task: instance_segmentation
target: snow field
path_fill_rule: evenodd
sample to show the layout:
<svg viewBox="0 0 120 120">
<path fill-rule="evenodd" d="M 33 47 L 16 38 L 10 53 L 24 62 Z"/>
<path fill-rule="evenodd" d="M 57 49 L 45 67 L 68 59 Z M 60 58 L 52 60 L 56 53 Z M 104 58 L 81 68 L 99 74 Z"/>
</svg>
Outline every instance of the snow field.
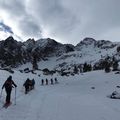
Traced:
<svg viewBox="0 0 120 120">
<path fill-rule="evenodd" d="M 18 104 L 14 105 L 14 89 L 13 87 L 12 96 L 12 102 L 13 104 L 7 109 L 1 109 L 0 112 L 0 120 L 119 120 L 120 118 L 119 114 L 120 112 L 120 100 L 118 99 L 111 99 L 106 96 L 112 93 L 112 92 L 116 90 L 120 92 L 119 88 L 115 87 L 120 84 L 120 76 L 118 73 L 117 75 L 113 73 L 112 72 L 107 74 L 102 71 L 95 71 L 73 76 L 68 77 L 64 77 L 56 76 L 59 80 L 59 84 L 51 85 L 46 86 L 48 85 L 41 86 L 40 84 L 40 80 L 47 78 L 49 79 L 53 76 L 47 76 L 41 75 L 41 78 L 36 75 L 30 74 L 26 74 L 15 71 L 16 72 L 12 75 L 15 82 L 18 85 L 17 90 L 17 103 Z M 24 94 L 24 90 L 22 86 L 27 77 L 32 78 L 36 79 L 36 84 L 35 89 L 31 91 L 26 95 Z M 1 78 L 0 83 L 1 87 L 6 78 L 9 76 L 9 73 L 4 71 L 0 71 Z M 5 98 L 5 93 L 3 90 L 3 95 L 1 101 L 0 100 L 0 105 L 2 105 Z M 91 88 L 94 87 L 94 89 Z"/>
</svg>

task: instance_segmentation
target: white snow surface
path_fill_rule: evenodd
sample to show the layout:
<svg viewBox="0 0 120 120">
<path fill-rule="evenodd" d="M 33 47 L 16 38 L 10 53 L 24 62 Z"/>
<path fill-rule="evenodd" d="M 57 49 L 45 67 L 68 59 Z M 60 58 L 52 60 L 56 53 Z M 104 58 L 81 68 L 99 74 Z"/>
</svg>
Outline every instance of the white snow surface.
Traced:
<svg viewBox="0 0 120 120">
<path fill-rule="evenodd" d="M 18 71 L 16 69 L 14 74 L 12 74 L 14 80 L 17 85 L 17 89 L 16 106 L 15 103 L 15 88 L 13 88 L 12 93 L 12 105 L 6 109 L 1 107 L 5 101 L 5 97 L 6 95 L 4 90 L 1 98 L 0 101 L 1 110 L 0 108 L 0 120 L 120 120 L 120 99 L 111 99 L 107 97 L 110 94 L 114 91 L 120 92 L 120 88 L 115 87 L 120 84 L 120 75 L 118 74 L 114 74 L 114 72 L 108 73 L 104 73 L 104 71 L 95 71 L 68 77 L 62 77 L 56 74 L 57 75 L 51 76 L 45 76 L 40 73 L 40 71 L 36 71 L 37 74 L 27 73 L 21 73 Z M 36 82 L 35 89 L 31 91 L 27 94 L 25 96 L 24 91 L 23 85 L 24 81 L 28 78 L 34 78 Z M 41 81 L 42 77 L 44 79 L 48 78 L 48 80 L 55 77 L 57 77 L 59 84 L 49 85 L 51 84 L 47 85 L 41 86 Z M 1 88 L 3 84 L 7 77 L 11 74 L 5 71 L 1 70 L 0 71 L 0 86 Z M 41 77 L 38 76 L 38 74 L 41 74 Z"/>
</svg>

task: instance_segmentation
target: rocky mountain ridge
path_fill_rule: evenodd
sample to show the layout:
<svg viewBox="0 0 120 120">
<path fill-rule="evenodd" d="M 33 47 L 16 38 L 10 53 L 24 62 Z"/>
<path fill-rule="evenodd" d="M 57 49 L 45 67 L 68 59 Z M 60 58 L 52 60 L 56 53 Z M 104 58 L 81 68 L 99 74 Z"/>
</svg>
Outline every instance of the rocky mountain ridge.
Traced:
<svg viewBox="0 0 120 120">
<path fill-rule="evenodd" d="M 58 42 L 54 40 L 49 38 L 45 39 L 40 39 L 36 41 L 33 39 L 28 39 L 27 41 L 23 42 L 19 42 L 16 40 L 11 36 L 6 39 L 7 40 L 0 41 L 0 64 L 1 68 L 6 67 L 17 67 L 28 62 L 32 62 L 34 59 L 35 58 L 37 62 L 41 61 L 42 59 L 43 61 L 47 60 L 52 57 L 56 57 L 56 61 L 63 61 L 59 63 L 61 64 L 66 61 L 65 60 L 69 62 L 72 56 L 73 57 L 75 58 L 71 61 L 76 64 L 76 60 L 80 61 L 82 57 L 87 57 L 88 55 L 88 61 L 92 61 L 89 55 L 91 54 L 92 55 L 91 57 L 101 55 L 105 56 L 106 55 L 110 53 L 111 55 L 115 55 L 119 56 L 118 53 L 120 53 L 116 50 L 119 48 L 120 44 L 118 43 L 119 44 L 110 41 L 102 40 L 96 41 L 95 39 L 91 38 L 86 38 L 79 43 L 75 46 L 74 46 L 70 44 L 63 44 Z M 83 58 L 81 62 L 87 62 Z M 114 52 L 109 52 L 112 51 Z M 105 54 L 102 54 L 103 53 Z"/>
</svg>

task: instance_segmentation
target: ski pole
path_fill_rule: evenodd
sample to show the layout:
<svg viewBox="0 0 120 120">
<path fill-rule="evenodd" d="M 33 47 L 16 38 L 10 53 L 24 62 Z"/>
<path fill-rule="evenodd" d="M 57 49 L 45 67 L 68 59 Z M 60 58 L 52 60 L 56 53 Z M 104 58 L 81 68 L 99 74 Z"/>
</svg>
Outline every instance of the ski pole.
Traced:
<svg viewBox="0 0 120 120">
<path fill-rule="evenodd" d="M 16 86 L 15 88 L 15 106 L 16 104 Z"/>
<path fill-rule="evenodd" d="M 2 88 L 0 95 L 0 102 L 1 100 L 3 90 Z"/>
</svg>

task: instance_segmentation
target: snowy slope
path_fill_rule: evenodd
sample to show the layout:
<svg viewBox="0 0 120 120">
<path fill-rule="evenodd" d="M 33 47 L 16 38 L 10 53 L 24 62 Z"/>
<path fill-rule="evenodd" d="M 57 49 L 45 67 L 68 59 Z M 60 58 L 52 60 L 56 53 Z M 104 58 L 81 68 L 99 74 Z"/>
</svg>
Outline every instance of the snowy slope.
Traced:
<svg viewBox="0 0 120 120">
<path fill-rule="evenodd" d="M 12 76 L 18 86 L 17 91 L 17 103 L 18 104 L 14 105 L 14 90 L 13 88 L 12 95 L 12 102 L 13 104 L 7 109 L 1 109 L 0 112 L 0 120 L 119 120 L 120 118 L 119 114 L 120 112 L 120 100 L 118 99 L 111 99 L 106 96 L 110 94 L 115 90 L 120 91 L 116 86 L 119 85 L 120 80 L 119 78 L 120 74 L 115 74 L 112 72 L 107 74 L 102 71 L 95 71 L 77 75 L 73 77 L 61 77 L 56 74 L 57 75 L 51 76 L 45 76 L 39 71 L 35 71 L 37 74 L 35 75 L 34 75 L 30 73 L 24 74 L 26 73 L 20 73 L 19 71 L 15 71 L 15 72 Z M 27 77 L 32 78 L 34 78 L 36 82 L 35 90 L 31 91 L 30 93 L 26 95 L 24 94 L 24 90 L 22 86 L 23 82 L 25 81 Z M 59 84 L 44 86 L 41 86 L 41 78 L 45 79 L 46 78 L 50 79 L 56 77 L 57 77 L 59 81 Z M 0 71 L 0 85 L 1 87 L 3 83 L 6 78 L 10 75 L 8 72 L 4 71 Z M 5 93 L 3 93 L 2 98 L 0 102 L 0 106 L 2 106 L 3 102 L 5 99 Z M 38 77 L 38 73 L 39 74 L 41 74 L 41 77 Z M 90 88 L 95 87 L 95 90 Z"/>
<path fill-rule="evenodd" d="M 37 63 L 40 69 L 42 69 L 47 68 L 51 70 L 55 69 L 59 70 L 65 68 L 63 69 L 67 69 L 75 65 L 85 64 L 83 63 L 87 62 L 89 64 L 93 65 L 98 62 L 102 59 L 104 59 L 108 56 L 112 58 L 114 56 L 119 62 L 120 60 L 120 54 L 118 51 L 117 53 L 117 48 L 120 44 L 120 43 L 116 43 L 108 41 L 103 40 L 97 41 L 91 38 L 86 38 L 74 47 L 74 51 L 68 52 L 64 52 L 59 56 L 57 56 L 47 57 L 48 60 L 42 60 Z M 41 40 L 43 41 L 39 40 L 38 42 L 39 44 L 37 45 L 41 45 L 42 46 L 39 46 L 44 48 L 47 43 L 45 43 L 45 39 Z M 60 51 L 62 51 L 61 48 L 64 51 L 63 47 L 59 47 Z M 30 65 L 31 67 L 33 66 L 31 65 Z M 22 67 L 21 65 L 20 68 Z M 24 64 L 23 66 L 25 66 Z"/>
<path fill-rule="evenodd" d="M 90 38 L 86 38 L 86 39 L 82 41 L 77 45 L 75 49 L 76 49 L 75 51 L 65 54 L 64 54 L 58 58 L 58 61 L 62 61 L 61 60 L 65 62 L 71 63 L 72 60 L 74 63 L 75 64 L 85 63 L 85 62 L 93 64 L 101 59 L 107 57 L 105 56 L 109 56 L 113 57 L 112 56 L 117 54 L 117 48 L 119 45 L 120 44 L 116 44 L 111 42 L 104 41 L 104 43 L 101 41 L 95 41 L 94 39 Z M 110 46 L 115 46 L 110 48 L 109 48 Z M 99 46 L 101 47 L 98 47 Z"/>
<path fill-rule="evenodd" d="M 82 46 L 81 50 L 76 50 L 72 52 L 67 53 L 63 53 L 61 56 L 57 56 L 49 57 L 48 60 L 42 60 L 38 62 L 37 63 L 39 67 L 37 68 L 42 69 L 47 68 L 51 70 L 55 69 L 59 69 L 58 70 L 63 68 L 66 69 L 75 65 L 84 64 L 85 62 L 89 63 L 93 65 L 101 59 L 105 59 L 108 56 L 113 57 L 113 55 L 116 56 L 117 59 L 120 60 L 120 57 L 116 50 L 117 48 L 117 46 L 113 47 L 115 48 L 107 49 L 103 49 L 96 47 L 92 46 L 94 45 L 93 44 L 86 46 Z M 23 69 L 27 67 L 28 67 L 28 64 L 29 64 L 29 68 L 32 69 L 32 64 L 30 63 L 27 63 L 26 65 L 22 65 L 17 68 L 19 69 Z"/>
</svg>

